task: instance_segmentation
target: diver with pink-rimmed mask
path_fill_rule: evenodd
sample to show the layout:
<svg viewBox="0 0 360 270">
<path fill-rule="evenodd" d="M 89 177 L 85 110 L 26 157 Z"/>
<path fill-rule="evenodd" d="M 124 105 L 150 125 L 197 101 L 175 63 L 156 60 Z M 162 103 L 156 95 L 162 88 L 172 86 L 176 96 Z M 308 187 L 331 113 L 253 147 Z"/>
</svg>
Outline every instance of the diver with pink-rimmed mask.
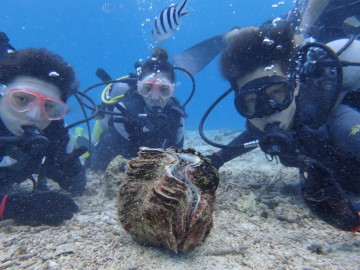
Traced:
<svg viewBox="0 0 360 270">
<path fill-rule="evenodd" d="M 103 100 L 103 103 L 110 104 L 107 107 L 109 114 L 105 114 L 105 116 L 95 124 L 94 134 L 98 134 L 99 140 L 95 144 L 90 156 L 87 160 L 86 165 L 96 170 L 105 170 L 109 162 L 116 156 L 121 155 L 125 158 L 131 158 L 135 156 L 141 146 L 156 148 L 182 148 L 184 141 L 184 119 L 186 115 L 184 108 L 174 96 L 175 84 L 175 75 L 174 68 L 168 61 L 168 53 L 163 49 L 156 49 L 152 55 L 138 70 L 138 74 L 120 82 L 114 83 L 109 90 L 109 95 L 107 100 Z"/>
<path fill-rule="evenodd" d="M 79 209 L 72 196 L 83 195 L 87 181 L 85 171 L 78 158 L 87 149 L 81 148 L 75 150 L 69 136 L 68 130 L 63 122 L 68 109 L 66 102 L 69 97 L 77 91 L 78 85 L 73 68 L 61 57 L 45 49 L 32 49 L 14 50 L 5 37 L 1 47 L 5 49 L 1 52 L 0 67 L 0 81 L 2 85 L 0 91 L 0 220 L 7 219 L 14 219 L 18 224 L 27 225 L 40 225 L 44 224 L 55 226 L 59 225 L 64 221 L 72 218 Z M 14 183 L 23 183 L 28 179 L 32 180 L 34 187 L 33 192 L 12 189 Z M 69 192 L 53 191 L 46 185 L 47 178 L 57 182 L 62 190 Z"/>
</svg>

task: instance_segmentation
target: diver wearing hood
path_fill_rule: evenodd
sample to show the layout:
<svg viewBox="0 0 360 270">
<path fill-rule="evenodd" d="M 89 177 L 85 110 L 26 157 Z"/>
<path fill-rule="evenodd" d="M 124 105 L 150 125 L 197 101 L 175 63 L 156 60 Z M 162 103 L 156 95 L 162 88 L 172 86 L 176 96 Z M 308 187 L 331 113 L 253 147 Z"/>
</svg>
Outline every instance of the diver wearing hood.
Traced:
<svg viewBox="0 0 360 270">
<path fill-rule="evenodd" d="M 235 107 L 240 114 L 247 119 L 245 131 L 232 141 L 229 145 L 241 145 L 257 140 L 261 149 L 271 158 L 278 157 L 284 166 L 299 167 L 301 179 L 301 193 L 306 204 L 316 215 L 336 228 L 354 232 L 360 229 L 360 219 L 356 207 L 349 201 L 348 194 L 360 194 L 360 112 L 342 102 L 342 68 L 334 52 L 320 45 L 314 47 L 308 46 L 300 50 L 301 62 L 300 76 L 296 77 L 289 73 L 295 68 L 289 59 L 294 59 L 293 32 L 290 25 L 283 24 L 275 28 L 268 27 L 262 28 L 250 27 L 239 30 L 229 46 L 223 51 L 221 59 L 221 68 L 223 76 L 230 82 L 235 95 Z M 226 162 L 249 151 L 254 148 L 225 148 L 209 157 L 218 169 Z M 265 37 L 272 40 L 272 44 L 264 42 Z"/>
<path fill-rule="evenodd" d="M 84 193 L 86 182 L 86 175 L 78 157 L 83 153 L 84 149 L 73 150 L 69 141 L 68 131 L 64 126 L 63 119 L 67 111 L 66 101 L 77 89 L 77 82 L 72 67 L 59 56 L 45 49 L 37 49 L 29 48 L 8 53 L 0 60 L 0 83 L 4 85 L 1 88 L 0 109 L 0 219 L 14 219 L 18 224 L 33 225 L 58 225 L 64 221 L 72 218 L 74 212 L 78 212 L 79 208 L 71 197 L 62 193 L 48 190 L 45 179 L 50 178 L 59 184 L 62 189 L 74 195 L 80 195 Z M 23 182 L 28 179 L 32 180 L 34 185 L 34 191 L 30 193 L 22 191 L 10 193 L 13 184 Z M 34 176 L 34 174 L 38 175 L 37 181 Z"/>
<path fill-rule="evenodd" d="M 119 154 L 126 158 L 131 158 L 137 155 L 139 147 L 143 146 L 157 148 L 163 148 L 172 147 L 179 148 L 183 147 L 184 137 L 184 122 L 185 114 L 184 109 L 173 95 L 175 86 L 174 84 L 175 78 L 174 68 L 167 60 L 168 56 L 166 51 L 158 48 L 142 67 L 138 66 L 138 75 L 137 80 L 130 80 L 128 83 L 120 82 L 113 85 L 109 95 L 109 99 L 116 99 L 116 97 L 124 93 L 124 95 L 116 104 L 109 106 L 108 110 L 117 114 L 114 115 L 107 115 L 96 125 L 103 130 L 99 139 L 85 165 L 97 170 L 105 170 L 109 162 Z"/>
</svg>

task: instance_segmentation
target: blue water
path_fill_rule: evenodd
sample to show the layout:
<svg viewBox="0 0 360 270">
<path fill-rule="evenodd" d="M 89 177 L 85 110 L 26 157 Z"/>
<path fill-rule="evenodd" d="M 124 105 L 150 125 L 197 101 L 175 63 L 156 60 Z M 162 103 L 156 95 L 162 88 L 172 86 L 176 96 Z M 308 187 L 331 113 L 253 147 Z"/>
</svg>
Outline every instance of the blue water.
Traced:
<svg viewBox="0 0 360 270">
<path fill-rule="evenodd" d="M 172 37 L 162 43 L 155 43 L 151 35 L 151 31 L 154 17 L 158 15 L 162 9 L 178 1 L 148 0 L 107 1 L 95 0 L 63 0 L 59 1 L 51 0 L 1 0 L 0 31 L 6 32 L 10 39 L 13 46 L 18 49 L 29 47 L 44 47 L 63 56 L 68 62 L 72 64 L 77 74 L 82 90 L 91 85 L 100 82 L 94 73 L 98 67 L 103 67 L 114 79 L 134 71 L 134 62 L 148 57 L 155 45 L 167 49 L 171 57 L 208 38 L 225 32 L 236 26 L 243 27 L 253 25 L 259 25 L 266 20 L 277 16 L 286 12 L 292 8 L 294 3 L 288 0 L 277 8 L 271 7 L 279 1 L 269 0 L 189 0 L 186 8 L 192 12 L 181 19 L 181 27 Z M 206 110 L 215 99 L 230 86 L 222 77 L 219 72 L 218 57 L 195 77 L 197 86 L 195 95 L 187 107 L 186 129 L 193 130 L 198 128 L 199 121 Z M 205 125 L 205 129 L 244 129 L 244 121 L 234 108 L 231 94 L 213 111 Z M 175 94 L 183 103 L 191 91 L 189 80 L 181 74 L 178 74 L 178 85 Z M 81 112 L 75 100 L 71 98 L 70 103 L 71 110 L 65 121 L 69 124 L 81 118 Z M 99 104 L 101 87 L 91 91 L 91 95 Z M 111 12 L 104 12 L 103 6 L 106 2 L 114 6 Z"/>
</svg>

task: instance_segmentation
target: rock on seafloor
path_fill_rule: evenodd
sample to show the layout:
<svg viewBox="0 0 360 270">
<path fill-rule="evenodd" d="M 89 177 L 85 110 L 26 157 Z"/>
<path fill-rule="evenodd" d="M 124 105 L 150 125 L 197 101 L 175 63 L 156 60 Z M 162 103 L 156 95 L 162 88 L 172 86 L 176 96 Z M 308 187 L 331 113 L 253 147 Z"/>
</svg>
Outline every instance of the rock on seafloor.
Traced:
<svg viewBox="0 0 360 270">
<path fill-rule="evenodd" d="M 200 154 L 190 149 L 186 150 L 182 149 L 172 150 L 144 148 L 140 148 L 139 156 L 131 160 L 127 165 L 125 178 L 120 185 L 118 199 L 118 216 L 123 227 L 132 237 L 136 241 L 156 246 L 161 246 L 176 252 L 185 252 L 202 243 L 209 234 L 213 224 L 212 214 L 214 210 L 215 200 L 215 193 L 219 179 L 218 171 Z"/>
<path fill-rule="evenodd" d="M 125 176 L 125 171 L 128 160 L 119 155 L 112 160 L 107 167 L 107 168 L 102 178 L 103 181 L 105 185 L 105 194 L 107 198 L 112 199 L 117 197 L 119 187 L 123 180 Z"/>
</svg>

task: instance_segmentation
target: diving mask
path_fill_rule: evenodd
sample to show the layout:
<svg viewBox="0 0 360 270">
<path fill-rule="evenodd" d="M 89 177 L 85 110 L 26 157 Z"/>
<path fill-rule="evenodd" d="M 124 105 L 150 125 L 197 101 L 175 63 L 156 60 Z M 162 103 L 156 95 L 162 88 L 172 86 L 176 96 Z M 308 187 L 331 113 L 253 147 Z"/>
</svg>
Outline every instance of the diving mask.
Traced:
<svg viewBox="0 0 360 270">
<path fill-rule="evenodd" d="M 174 84 L 165 79 L 145 78 L 146 79 L 137 82 L 137 90 L 139 94 L 145 97 L 151 97 L 155 99 L 161 97 L 162 99 L 166 99 L 170 98 L 173 94 L 174 90 Z"/>
<path fill-rule="evenodd" d="M 17 112 L 26 113 L 30 111 L 40 105 L 40 118 L 48 120 L 58 120 L 64 118 L 68 108 L 66 104 L 62 101 L 58 99 L 45 95 L 29 89 L 23 88 L 13 88 L 8 91 L 6 95 L 6 104 L 12 109 Z"/>
<path fill-rule="evenodd" d="M 273 76 L 267 76 L 256 79 L 249 82 L 236 91 L 235 106 L 238 112 L 244 117 L 248 119 L 257 118 L 261 118 L 286 109 L 292 102 L 294 95 L 294 85 L 290 83 L 288 79 L 275 75 Z"/>
</svg>

